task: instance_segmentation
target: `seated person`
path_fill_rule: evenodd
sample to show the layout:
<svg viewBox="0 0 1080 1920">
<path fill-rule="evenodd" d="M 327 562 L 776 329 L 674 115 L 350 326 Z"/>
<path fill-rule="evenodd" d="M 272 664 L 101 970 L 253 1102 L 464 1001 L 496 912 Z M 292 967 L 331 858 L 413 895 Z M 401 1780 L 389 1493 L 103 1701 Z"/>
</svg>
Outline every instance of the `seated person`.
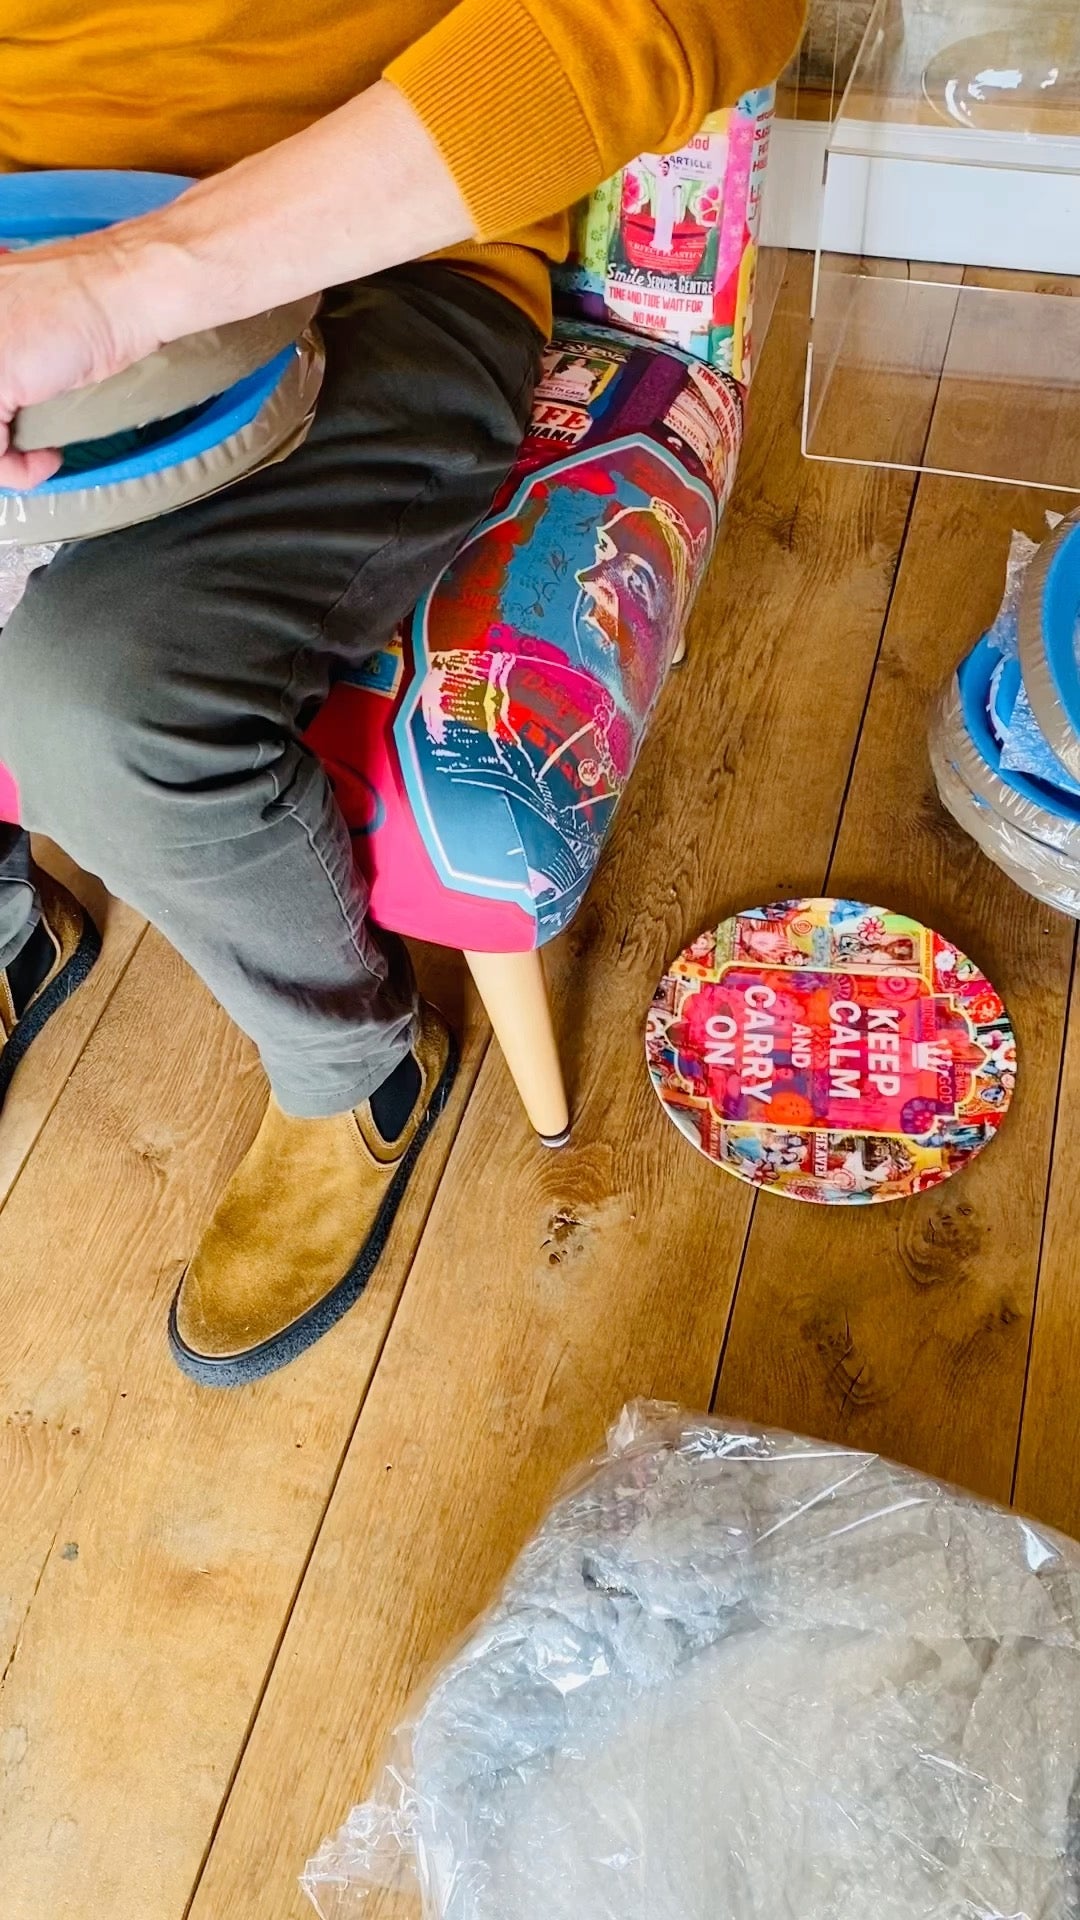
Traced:
<svg viewBox="0 0 1080 1920">
<path fill-rule="evenodd" d="M 166 209 L 109 231 L 0 259 L 0 488 L 29 489 L 56 470 L 57 455 L 15 452 L 6 429 L 19 408 L 109 376 L 176 338 L 325 288 L 326 382 L 309 439 L 284 462 L 157 521 L 69 546 L 35 578 L 0 638 L 0 757 L 17 777 L 25 818 L 163 930 L 258 1047 L 272 1091 L 264 1123 L 193 1255 L 170 1317 L 173 1353 L 195 1379 L 233 1385 L 286 1363 L 338 1319 L 369 1279 L 417 1153 L 452 1078 L 453 1043 L 439 1015 L 420 1003 L 403 947 L 372 933 L 348 835 L 321 768 L 299 738 L 338 672 L 382 646 L 485 513 L 519 448 L 550 313 L 548 270 L 567 245 L 566 208 L 639 152 L 679 148 L 712 112 L 780 72 L 798 40 L 803 0 L 259 0 L 191 0 L 185 9 L 137 9 L 111 0 L 5 0 L 0 170 L 97 167 L 178 171 L 200 181 Z M 96 937 L 73 900 L 34 869 L 25 833 L 0 827 L 0 1092 L 93 956 Z M 613 591 L 598 565 L 590 630 L 598 648 L 611 644 Z"/>
</svg>

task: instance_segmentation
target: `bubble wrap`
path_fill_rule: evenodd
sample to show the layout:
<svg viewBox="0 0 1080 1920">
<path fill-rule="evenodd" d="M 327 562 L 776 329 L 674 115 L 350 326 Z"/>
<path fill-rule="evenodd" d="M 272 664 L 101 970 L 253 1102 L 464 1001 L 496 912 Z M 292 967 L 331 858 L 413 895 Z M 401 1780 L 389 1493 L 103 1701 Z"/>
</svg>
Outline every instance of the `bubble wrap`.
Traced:
<svg viewBox="0 0 1080 1920">
<path fill-rule="evenodd" d="M 1057 786 L 1074 795 L 1080 795 L 1080 782 L 1073 779 L 1049 746 L 1038 724 L 1025 688 L 1022 684 L 1008 726 L 1000 736 L 1002 748 L 1002 766 L 1007 770 L 1024 772 Z M 1032 562 L 1041 548 L 1022 533 L 1013 532 L 1007 568 L 1006 589 L 1002 608 L 987 636 L 1005 659 L 1020 660 L 1019 621 L 1025 585 Z M 1052 530 L 1062 523 L 1059 515 L 1047 515 Z"/>
<path fill-rule="evenodd" d="M 653 1407 L 627 1412 L 602 1459 L 555 1505 L 491 1610 L 417 1705 L 375 1801 L 360 1807 L 308 1865 L 302 1884 L 324 1920 L 388 1912 L 434 1920 L 1028 1920 L 1070 1920 L 1077 1910 L 1080 1743 L 1080 1550 L 1012 1516 L 868 1455 Z"/>
<path fill-rule="evenodd" d="M 1017 886 L 1050 907 L 1080 921 L 1080 862 L 1074 854 L 1046 845 L 996 813 L 985 799 L 971 793 L 954 758 L 943 743 L 939 728 L 932 725 L 929 739 L 931 763 L 940 799 L 950 814 L 975 843 Z"/>
<path fill-rule="evenodd" d="M 1019 659 L 1019 618 L 1025 580 L 1031 564 L 1039 550 L 1038 544 L 1019 532 L 1013 532 L 1007 565 L 1005 594 L 1000 612 L 988 632 L 992 644 L 1007 658 Z"/>
<path fill-rule="evenodd" d="M 0 627 L 1 629 L 22 598 L 30 574 L 38 568 L 48 564 L 60 548 L 54 543 L 21 547 L 0 545 Z"/>
<path fill-rule="evenodd" d="M 1076 713 L 1076 687 L 1066 690 L 1061 674 L 1062 663 L 1054 664 L 1054 650 L 1045 623 L 1045 597 L 1050 575 L 1063 545 L 1074 541 L 1080 516 L 1075 513 L 1065 520 L 1051 521 L 1052 530 L 1029 569 L 1020 600 L 1018 635 L 1024 687 L 1039 731 L 1056 762 L 1062 764 L 1075 781 L 1080 782 L 1080 735 L 1069 712 Z M 1075 668 L 1080 629 L 1075 628 L 1069 635 Z"/>
<path fill-rule="evenodd" d="M 1052 751 L 1040 729 L 1025 689 L 1021 684 L 1002 746 L 1002 766 L 1006 769 L 1030 774 L 1074 796 L 1080 796 L 1080 783 L 1071 776 Z"/>
<path fill-rule="evenodd" d="M 940 755 L 947 758 L 969 791 L 982 805 L 987 817 L 1018 830 L 1024 839 L 1069 854 L 1080 881 L 1080 809 L 1072 820 L 1014 790 L 985 759 L 967 729 L 959 686 L 955 676 L 941 693 L 932 715 L 931 734 Z"/>
</svg>

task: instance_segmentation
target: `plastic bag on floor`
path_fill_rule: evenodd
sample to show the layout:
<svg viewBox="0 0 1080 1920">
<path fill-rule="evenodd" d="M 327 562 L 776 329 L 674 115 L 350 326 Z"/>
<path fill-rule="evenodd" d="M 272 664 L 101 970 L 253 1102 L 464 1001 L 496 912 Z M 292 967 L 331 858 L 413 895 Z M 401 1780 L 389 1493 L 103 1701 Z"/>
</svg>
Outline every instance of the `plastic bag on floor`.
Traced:
<svg viewBox="0 0 1080 1920">
<path fill-rule="evenodd" d="M 357 1810 L 309 1864 L 302 1883 L 324 1920 L 392 1911 L 437 1920 L 607 1920 L 867 1920 L 1072 1920 L 1080 1893 L 1080 1549 L 1035 1526 L 869 1455 L 642 1405 L 625 1413 L 606 1452 L 554 1507 L 493 1607 L 418 1704 L 375 1800 Z"/>
<path fill-rule="evenodd" d="M 1045 843 L 998 814 L 967 785 L 956 758 L 943 743 L 940 733 L 932 728 L 929 744 L 931 764 L 940 800 L 956 822 L 980 848 L 1019 888 L 1053 909 L 1080 920 L 1080 869 L 1073 855 Z"/>
<path fill-rule="evenodd" d="M 43 544 L 20 547 L 0 544 L 0 629 L 4 625 L 21 600 L 31 573 L 50 562 L 59 549 L 58 544 Z"/>
</svg>

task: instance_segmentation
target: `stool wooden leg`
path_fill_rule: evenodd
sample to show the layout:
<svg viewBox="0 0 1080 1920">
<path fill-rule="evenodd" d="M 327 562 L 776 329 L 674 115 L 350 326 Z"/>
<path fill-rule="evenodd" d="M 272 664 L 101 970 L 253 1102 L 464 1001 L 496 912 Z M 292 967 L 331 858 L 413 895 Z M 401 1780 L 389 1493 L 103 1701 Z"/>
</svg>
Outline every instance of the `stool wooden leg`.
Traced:
<svg viewBox="0 0 1080 1920">
<path fill-rule="evenodd" d="M 546 1146 L 559 1148 L 569 1141 L 569 1111 L 540 952 L 508 954 L 466 953 L 465 957 L 529 1119 Z"/>
</svg>

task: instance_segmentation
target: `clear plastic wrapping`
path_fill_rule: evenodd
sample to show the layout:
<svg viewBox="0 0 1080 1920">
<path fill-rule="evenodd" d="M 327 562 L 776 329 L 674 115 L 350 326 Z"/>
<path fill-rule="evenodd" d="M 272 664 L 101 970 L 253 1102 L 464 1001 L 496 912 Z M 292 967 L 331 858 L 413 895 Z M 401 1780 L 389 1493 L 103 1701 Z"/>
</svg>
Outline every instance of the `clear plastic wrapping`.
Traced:
<svg viewBox="0 0 1080 1920">
<path fill-rule="evenodd" d="M 948 812 L 975 843 L 1016 885 L 1046 905 L 1080 921 L 1080 864 L 1068 854 L 1033 839 L 1030 835 L 996 815 L 985 800 L 974 795 L 964 781 L 939 729 L 935 724 L 930 731 L 930 758 L 939 795 Z"/>
<path fill-rule="evenodd" d="M 1018 830 L 1025 839 L 1070 855 L 1077 880 L 1080 884 L 1080 805 L 1074 819 L 1055 812 L 1018 792 L 988 765 L 967 728 L 958 681 L 953 677 L 941 694 L 931 722 L 937 747 L 958 773 L 968 791 L 989 808 L 989 816 L 1004 827 Z"/>
<path fill-rule="evenodd" d="M 391 1910 L 442 1920 L 838 1920 L 1072 1920 L 1080 1884 L 1080 1550 L 1034 1525 L 871 1456 L 658 1407 L 638 1406 L 624 1414 L 603 1457 L 556 1503 L 493 1606 L 416 1706 L 378 1792 L 308 1864 L 302 1884 L 324 1920 Z"/>
<path fill-rule="evenodd" d="M 1080 785 L 1073 780 L 1048 743 L 1035 714 L 1025 685 L 1021 681 L 1006 726 L 1000 731 L 1001 763 L 1004 770 L 1024 772 L 1079 796 Z M 1040 551 L 1040 545 L 1019 532 L 1013 532 L 1007 568 L 1006 592 L 1001 611 L 988 634 L 989 643 L 1003 655 L 1003 662 L 1014 661 L 1019 669 L 1021 657 L 1020 626 L 1028 596 L 1029 576 Z M 1062 515 L 1051 513 L 1046 518 L 1052 533 L 1062 526 Z M 1055 696 L 1054 709 L 1060 722 L 1063 716 Z"/>
<path fill-rule="evenodd" d="M 1039 726 L 1025 689 L 1021 683 L 1010 718 L 1008 728 L 1002 743 L 1001 765 L 1006 770 L 1027 773 L 1080 799 L 1080 782 L 1074 780 L 1050 748 Z"/>
<path fill-rule="evenodd" d="M 1021 603 L 1025 581 L 1031 565 L 1039 550 L 1039 544 L 1020 532 L 1014 531 L 1011 538 L 1009 555 L 1007 560 L 1005 593 L 1000 611 L 989 631 L 990 642 L 1007 658 L 1019 659 L 1019 627 Z"/>
<path fill-rule="evenodd" d="M 21 600 L 31 573 L 50 562 L 60 548 L 58 543 L 22 546 L 0 545 L 0 630 Z"/>
<path fill-rule="evenodd" d="M 1068 712 L 1057 681 L 1054 662 L 1047 647 L 1043 616 L 1043 593 L 1051 569 L 1063 544 L 1077 537 L 1080 515 L 1074 513 L 1056 526 L 1035 555 L 1028 570 L 1021 599 L 1019 625 L 1019 649 L 1025 689 L 1040 730 L 1051 751 L 1074 780 L 1080 781 L 1080 733 Z M 1080 631 L 1072 636 L 1073 660 L 1071 678 L 1076 681 L 1076 657 L 1080 652 Z"/>
<path fill-rule="evenodd" d="M 1042 547 L 1014 533 L 1008 564 L 1005 596 L 999 616 L 937 699 L 930 719 L 930 755 L 939 793 L 946 808 L 976 843 L 1014 882 L 1047 905 L 1080 920 L 1080 789 L 1070 775 L 1080 763 L 1080 736 L 1073 732 L 1054 681 L 1063 673 L 1062 648 L 1073 678 L 1079 663 L 1073 659 L 1080 635 L 1061 637 L 1060 608 L 1049 635 L 1044 629 L 1044 602 L 1050 569 L 1064 541 L 1076 535 L 1076 522 L 1047 515 L 1051 531 Z"/>
</svg>

